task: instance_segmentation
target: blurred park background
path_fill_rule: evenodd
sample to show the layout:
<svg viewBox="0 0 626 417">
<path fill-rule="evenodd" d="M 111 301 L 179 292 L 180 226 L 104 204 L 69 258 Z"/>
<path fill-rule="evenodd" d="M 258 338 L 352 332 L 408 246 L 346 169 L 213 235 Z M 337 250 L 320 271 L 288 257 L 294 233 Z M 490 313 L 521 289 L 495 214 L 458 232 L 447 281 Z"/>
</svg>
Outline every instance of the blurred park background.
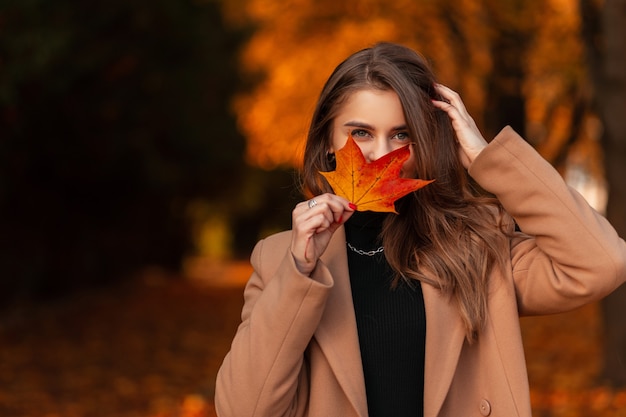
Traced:
<svg viewBox="0 0 626 417">
<path fill-rule="evenodd" d="M 301 198 L 295 183 L 305 134 L 318 92 L 333 68 L 347 55 L 380 40 L 402 42 L 429 57 L 442 82 L 459 91 L 486 137 L 493 137 L 503 125 L 512 125 L 626 236 L 626 0 L 96 0 L 90 1 L 0 0 L 0 417 L 136 416 L 140 417 L 211 416 L 215 374 L 238 323 L 242 286 L 248 275 L 247 256 L 258 238 L 289 227 L 291 207 Z M 550 317 L 522 319 L 535 417 L 626 416 L 626 292 L 622 289 L 606 300 L 570 313 Z"/>
</svg>

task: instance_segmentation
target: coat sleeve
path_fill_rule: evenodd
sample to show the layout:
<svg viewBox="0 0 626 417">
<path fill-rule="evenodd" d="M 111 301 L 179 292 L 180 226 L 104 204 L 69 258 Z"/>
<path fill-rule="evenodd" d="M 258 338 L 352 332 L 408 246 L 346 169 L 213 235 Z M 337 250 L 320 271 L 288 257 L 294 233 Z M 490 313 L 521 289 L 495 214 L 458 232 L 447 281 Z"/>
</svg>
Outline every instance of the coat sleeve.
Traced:
<svg viewBox="0 0 626 417">
<path fill-rule="evenodd" d="M 511 252 L 512 270 L 520 314 L 525 315 L 557 313 L 572 309 L 605 296 L 626 280 L 626 245 L 606 219 L 589 206 L 582 196 L 566 185 L 559 173 L 511 128 L 507 127 L 483 150 L 470 167 L 470 175 L 486 190 L 494 194 L 520 227 L 522 233 L 516 233 L 511 239 Z"/>
<path fill-rule="evenodd" d="M 293 416 L 302 415 L 305 408 L 308 391 L 306 369 L 303 363 L 305 350 L 321 318 L 332 280 L 328 271 L 320 261 L 310 278 L 299 273 L 288 249 L 274 236 L 258 243 L 252 253 L 251 260 L 254 271 L 245 288 L 241 323 L 232 342 L 231 348 L 218 372 L 216 383 L 215 404 L 217 413 L 220 417 L 261 416 Z"/>
</svg>

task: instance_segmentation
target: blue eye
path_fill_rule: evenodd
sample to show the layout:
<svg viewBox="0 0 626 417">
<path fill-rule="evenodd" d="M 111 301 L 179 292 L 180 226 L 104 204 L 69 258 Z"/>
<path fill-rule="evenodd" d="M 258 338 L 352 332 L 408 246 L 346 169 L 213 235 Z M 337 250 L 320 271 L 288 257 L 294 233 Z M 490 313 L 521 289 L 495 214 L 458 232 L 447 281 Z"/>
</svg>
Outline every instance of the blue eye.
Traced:
<svg viewBox="0 0 626 417">
<path fill-rule="evenodd" d="M 351 135 L 355 138 L 359 138 L 370 137 L 369 132 L 363 129 L 355 129 L 351 131 Z"/>
<path fill-rule="evenodd" d="M 395 134 L 392 139 L 395 139 L 401 141 L 406 141 L 410 139 L 408 132 L 399 132 Z"/>
</svg>

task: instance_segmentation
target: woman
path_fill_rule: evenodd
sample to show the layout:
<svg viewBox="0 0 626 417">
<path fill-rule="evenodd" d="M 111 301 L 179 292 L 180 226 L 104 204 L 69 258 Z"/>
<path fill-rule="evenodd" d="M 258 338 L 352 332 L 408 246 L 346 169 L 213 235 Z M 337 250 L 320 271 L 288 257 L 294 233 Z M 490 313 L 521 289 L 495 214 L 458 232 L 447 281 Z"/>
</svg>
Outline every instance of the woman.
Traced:
<svg viewBox="0 0 626 417">
<path fill-rule="evenodd" d="M 560 179 L 560 175 L 508 126 L 487 144 L 456 93 L 438 84 L 423 58 L 411 50 L 395 44 L 381 43 L 352 55 L 337 67 L 324 87 L 312 119 L 304 156 L 303 183 L 313 198 L 294 207 L 292 230 L 259 241 L 250 259 L 255 270 L 246 287 L 241 324 L 217 377 L 215 405 L 219 416 L 487 416 L 531 416 L 528 384 L 518 316 L 563 312 L 605 296 L 626 280 L 626 245 L 610 225 Z M 353 203 L 334 194 L 319 172 L 334 170 L 334 155 L 351 135 L 368 162 L 409 144 L 412 155 L 403 166 L 401 176 L 436 180 L 396 202 L 398 214 L 357 212 Z M 473 186 L 474 182 L 495 197 L 481 196 Z"/>
</svg>

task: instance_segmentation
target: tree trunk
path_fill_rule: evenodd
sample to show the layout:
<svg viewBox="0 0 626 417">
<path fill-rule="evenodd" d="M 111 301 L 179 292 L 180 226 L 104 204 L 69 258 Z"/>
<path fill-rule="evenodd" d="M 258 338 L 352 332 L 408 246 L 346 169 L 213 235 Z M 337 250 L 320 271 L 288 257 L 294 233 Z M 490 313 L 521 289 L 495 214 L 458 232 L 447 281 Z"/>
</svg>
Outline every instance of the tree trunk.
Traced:
<svg viewBox="0 0 626 417">
<path fill-rule="evenodd" d="M 603 143 L 606 177 L 609 188 L 609 197 L 607 207 L 607 217 L 622 237 L 626 237 L 626 68 L 626 0 L 606 0 L 600 9 L 594 0 L 580 0 L 581 14 L 583 21 L 583 37 L 587 46 L 589 67 L 595 87 L 595 106 L 604 124 Z M 622 287 L 602 301 L 602 307 L 606 339 L 603 377 L 607 383 L 616 386 L 626 386 L 626 326 L 624 320 L 626 316 L 626 285 Z"/>
<path fill-rule="evenodd" d="M 526 69 L 525 60 L 533 31 L 515 24 L 519 20 L 516 14 L 521 12 L 524 6 L 523 1 L 503 2 L 495 2 L 488 3 L 488 13 L 492 26 L 497 31 L 491 45 L 491 54 L 496 61 L 487 83 L 487 90 L 488 94 L 484 118 L 485 122 L 485 130 L 488 136 L 492 137 L 500 131 L 505 125 L 509 125 L 519 133 L 522 137 L 526 137 L 525 127 L 526 115 L 523 87 Z M 525 22 L 529 27 L 533 27 L 531 23 Z"/>
</svg>

